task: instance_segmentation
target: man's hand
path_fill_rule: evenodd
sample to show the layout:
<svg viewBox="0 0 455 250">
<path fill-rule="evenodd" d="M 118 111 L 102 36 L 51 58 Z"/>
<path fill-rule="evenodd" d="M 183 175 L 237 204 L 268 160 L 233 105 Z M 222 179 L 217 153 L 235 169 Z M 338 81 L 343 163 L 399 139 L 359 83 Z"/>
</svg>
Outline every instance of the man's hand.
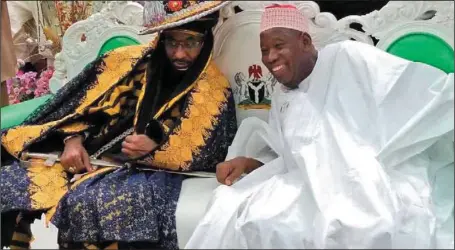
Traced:
<svg viewBox="0 0 455 250">
<path fill-rule="evenodd" d="M 244 173 L 249 173 L 263 165 L 262 163 L 254 159 L 245 157 L 238 157 L 231 160 L 220 163 L 217 165 L 216 174 L 217 180 L 221 183 L 229 186 Z"/>
<path fill-rule="evenodd" d="M 131 158 L 135 158 L 146 155 L 158 146 L 158 144 L 147 136 L 148 135 L 142 134 L 132 134 L 134 135 L 127 136 L 123 142 L 122 145 L 122 152 Z"/>
<path fill-rule="evenodd" d="M 82 143 L 82 136 L 77 136 L 66 141 L 64 150 L 60 158 L 60 161 L 63 167 L 69 172 L 74 174 L 82 172 L 85 170 L 91 172 L 94 170 L 90 163 L 90 159 L 88 154 Z"/>
</svg>

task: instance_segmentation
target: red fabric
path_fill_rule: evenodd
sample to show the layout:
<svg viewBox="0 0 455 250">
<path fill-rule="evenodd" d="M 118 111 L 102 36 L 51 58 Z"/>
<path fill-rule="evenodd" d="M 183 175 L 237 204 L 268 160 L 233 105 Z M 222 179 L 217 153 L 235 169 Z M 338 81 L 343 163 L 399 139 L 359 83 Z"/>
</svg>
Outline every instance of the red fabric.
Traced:
<svg viewBox="0 0 455 250">
<path fill-rule="evenodd" d="M 269 29 L 278 27 L 282 28 L 286 28 L 308 33 L 309 29 L 309 25 L 308 20 L 304 17 L 303 13 L 299 10 L 293 5 L 287 4 L 279 5 L 281 4 L 275 4 L 265 8 L 263 15 L 262 13 L 260 31 L 262 32 Z"/>
<path fill-rule="evenodd" d="M 284 4 L 283 5 L 279 4 L 272 4 L 274 5 L 267 6 L 266 9 L 273 8 L 291 8 L 296 9 L 296 7 L 294 5 Z"/>
</svg>

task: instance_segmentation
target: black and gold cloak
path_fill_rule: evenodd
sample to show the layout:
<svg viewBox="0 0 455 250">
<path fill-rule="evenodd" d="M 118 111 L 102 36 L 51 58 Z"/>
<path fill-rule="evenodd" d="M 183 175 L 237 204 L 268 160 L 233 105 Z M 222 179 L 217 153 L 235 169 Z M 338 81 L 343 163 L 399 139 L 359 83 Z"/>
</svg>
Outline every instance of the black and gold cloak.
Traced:
<svg viewBox="0 0 455 250">
<path fill-rule="evenodd" d="M 54 97 L 36 111 L 21 125 L 4 131 L 2 135 L 2 145 L 9 154 L 18 158 L 23 151 L 44 152 L 60 151 L 63 149 L 62 138 L 71 134 L 89 131 L 90 135 L 86 143 L 89 153 L 95 152 L 100 146 L 105 144 L 116 135 L 126 130 L 126 126 L 118 126 L 119 122 L 129 123 L 125 117 L 134 115 L 131 126 L 136 126 L 136 130 L 143 130 L 149 116 L 159 122 L 153 127 L 162 129 L 163 135 L 157 135 L 161 146 L 152 152 L 150 164 L 156 167 L 174 170 L 189 170 L 191 164 L 201 153 L 201 149 L 206 146 L 208 142 L 213 140 L 213 136 L 223 124 L 219 124 L 219 117 L 227 110 L 229 105 L 233 106 L 231 91 L 227 80 L 209 58 L 199 73 L 194 75 L 190 83 L 177 85 L 177 90 L 170 99 L 160 106 L 153 102 L 153 94 L 159 95 L 159 86 L 147 86 L 147 66 L 157 42 L 146 45 L 124 47 L 116 50 L 97 60 L 90 65 L 77 77 L 71 81 Z M 182 113 L 177 122 L 170 127 L 166 121 L 159 120 L 165 112 L 171 111 L 176 103 L 181 102 L 184 97 Z M 110 133 L 111 129 L 118 129 L 123 128 L 115 133 Z M 152 95 L 152 100 L 144 99 L 147 91 L 149 99 Z M 148 85 L 154 84 L 153 79 Z"/>
<path fill-rule="evenodd" d="M 138 133 L 146 133 L 160 145 L 145 158 L 135 162 L 152 167 L 178 171 L 197 170 L 214 171 L 216 163 L 223 161 L 236 130 L 235 106 L 229 83 L 211 59 L 211 52 L 213 37 L 211 37 L 192 67 L 193 71 L 185 75 L 181 81 L 176 84 L 168 97 L 160 95 L 166 83 L 162 81 L 160 66 L 159 43 L 159 38 L 146 45 L 122 47 L 113 51 L 98 59 L 86 67 L 81 74 L 64 86 L 59 93 L 36 111 L 21 125 L 2 132 L 2 149 L 8 153 L 2 155 L 2 163 L 9 166 L 2 168 L 2 190 L 9 193 L 2 201 L 2 212 L 15 210 L 26 211 L 47 211 L 48 221 L 53 216 L 62 197 L 71 198 L 71 192 L 81 192 L 76 188 L 107 174 L 113 173 L 113 169 L 103 168 L 87 175 L 72 185 L 68 184 L 69 177 L 58 162 L 51 167 L 45 166 L 42 160 L 32 160 L 32 164 L 25 170 L 16 163 L 23 152 L 51 152 L 63 150 L 63 138 L 71 134 L 89 132 L 84 144 L 89 154 L 93 154 L 114 138 L 133 126 Z M 174 203 L 179 191 L 168 196 Z M 166 185 L 157 181 L 154 185 Z M 135 190 L 130 190 L 133 195 Z"/>
</svg>

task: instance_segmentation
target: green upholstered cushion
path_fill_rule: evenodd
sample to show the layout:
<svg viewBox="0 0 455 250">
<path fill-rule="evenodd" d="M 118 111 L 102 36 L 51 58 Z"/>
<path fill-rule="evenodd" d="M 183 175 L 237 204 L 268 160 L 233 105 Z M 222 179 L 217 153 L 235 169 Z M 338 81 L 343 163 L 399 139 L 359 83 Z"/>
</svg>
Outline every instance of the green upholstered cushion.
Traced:
<svg viewBox="0 0 455 250">
<path fill-rule="evenodd" d="M 401 37 L 395 41 L 385 50 L 390 53 L 412 61 L 420 62 L 428 64 L 438 68 L 448 73 L 454 72 L 454 52 L 450 45 L 440 38 L 431 34 L 425 33 L 411 33 Z"/>
<path fill-rule="evenodd" d="M 101 48 L 98 54 L 98 57 L 103 55 L 108 52 L 114 49 L 125 46 L 135 45 L 139 45 L 140 43 L 136 40 L 132 38 L 125 36 L 118 36 L 114 37 L 105 42 Z"/>
<path fill-rule="evenodd" d="M 11 105 L 1 108 L 1 130 L 12 127 L 21 123 L 37 108 L 48 100 L 52 95 L 45 96 L 26 101 L 18 104 Z M 108 52 L 112 50 L 120 47 L 132 45 L 136 45 L 141 44 L 136 40 L 126 36 L 117 36 L 113 37 L 104 43 L 99 52 L 98 57 L 103 55 Z"/>
<path fill-rule="evenodd" d="M 7 106 L 2 108 L 0 112 L 1 118 L 1 130 L 12 127 L 23 122 L 34 110 L 42 104 L 46 102 L 52 95 L 47 95 L 36 98 L 16 104 Z"/>
</svg>

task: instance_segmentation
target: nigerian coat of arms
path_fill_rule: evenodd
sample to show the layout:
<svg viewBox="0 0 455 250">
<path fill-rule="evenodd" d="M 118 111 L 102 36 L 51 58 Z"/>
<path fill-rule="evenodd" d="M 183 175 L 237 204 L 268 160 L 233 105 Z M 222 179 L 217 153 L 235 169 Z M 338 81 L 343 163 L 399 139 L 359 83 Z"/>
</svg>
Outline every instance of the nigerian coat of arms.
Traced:
<svg viewBox="0 0 455 250">
<path fill-rule="evenodd" d="M 234 94 L 238 108 L 243 109 L 270 109 L 271 99 L 272 93 L 277 81 L 270 72 L 265 76 L 263 76 L 263 72 L 261 66 L 255 64 L 248 67 L 248 79 L 243 72 L 239 72 L 235 74 L 234 81 L 235 79 L 235 85 L 233 89 Z"/>
</svg>

